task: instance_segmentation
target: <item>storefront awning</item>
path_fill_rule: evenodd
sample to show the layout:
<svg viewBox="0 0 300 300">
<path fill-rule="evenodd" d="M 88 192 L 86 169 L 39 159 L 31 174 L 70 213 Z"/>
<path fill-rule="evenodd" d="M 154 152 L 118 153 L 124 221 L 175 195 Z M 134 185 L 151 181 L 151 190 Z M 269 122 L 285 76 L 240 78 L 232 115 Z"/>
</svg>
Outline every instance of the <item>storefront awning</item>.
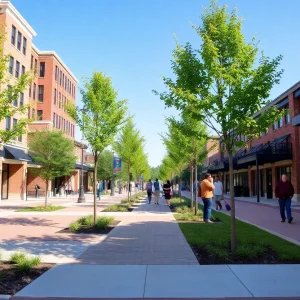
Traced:
<svg viewBox="0 0 300 300">
<path fill-rule="evenodd" d="M 94 170 L 94 168 L 86 165 L 83 165 L 83 169 L 84 171 L 93 172 Z M 80 164 L 75 164 L 75 169 L 79 169 L 80 170 L 82 169 L 82 165 Z"/>
<path fill-rule="evenodd" d="M 4 157 L 8 159 L 12 159 L 22 161 L 32 162 L 32 161 L 31 157 L 27 154 L 25 152 L 23 149 L 11 147 L 9 146 L 4 146 Z"/>
</svg>

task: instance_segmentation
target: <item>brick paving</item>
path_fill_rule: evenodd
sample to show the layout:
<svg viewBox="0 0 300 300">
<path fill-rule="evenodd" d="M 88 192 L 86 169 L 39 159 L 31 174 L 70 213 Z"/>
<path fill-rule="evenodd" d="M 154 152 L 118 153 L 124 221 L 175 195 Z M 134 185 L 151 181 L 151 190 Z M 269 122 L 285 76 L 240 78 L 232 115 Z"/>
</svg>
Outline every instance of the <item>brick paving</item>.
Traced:
<svg viewBox="0 0 300 300">
<path fill-rule="evenodd" d="M 181 265 L 198 264 L 197 260 L 169 209 L 169 208 L 163 205 L 146 204 L 146 203 L 136 208 L 132 213 L 132 217 L 122 221 L 122 223 L 109 234 L 108 238 L 99 244 L 90 247 L 79 257 L 78 262 L 88 264 L 120 265 L 124 264 L 129 265 Z M 148 216 L 143 216 L 144 212 Z"/>
</svg>

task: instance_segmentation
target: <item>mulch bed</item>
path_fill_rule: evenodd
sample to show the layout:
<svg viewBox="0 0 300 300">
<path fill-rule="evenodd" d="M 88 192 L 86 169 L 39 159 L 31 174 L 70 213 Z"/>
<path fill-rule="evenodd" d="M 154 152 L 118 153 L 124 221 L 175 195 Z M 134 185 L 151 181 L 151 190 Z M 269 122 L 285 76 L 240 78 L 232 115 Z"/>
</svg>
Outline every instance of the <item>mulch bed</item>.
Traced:
<svg viewBox="0 0 300 300">
<path fill-rule="evenodd" d="M 0 263 L 0 272 L 4 274 L 4 275 L 0 277 L 0 294 L 10 295 L 14 295 L 29 284 L 36 279 L 45 272 L 50 269 L 55 265 L 53 264 L 42 264 L 38 266 L 33 268 L 32 272 L 25 274 L 17 271 L 14 265 L 9 263 Z"/>
<path fill-rule="evenodd" d="M 91 227 L 87 227 L 83 226 L 78 230 L 75 232 L 71 231 L 69 228 L 65 228 L 62 230 L 57 232 L 57 233 L 68 234 L 107 234 L 117 226 L 120 222 L 121 221 L 115 221 L 114 223 L 105 228 Z"/>
<path fill-rule="evenodd" d="M 285 264 L 299 264 L 300 261 L 287 261 L 281 260 L 275 251 L 269 248 L 264 254 L 264 255 L 258 258 L 250 259 L 251 258 L 243 259 L 235 256 L 231 254 L 229 257 L 229 261 L 225 259 L 221 258 L 210 253 L 205 247 L 201 246 L 191 246 L 192 249 L 200 265 L 208 265 L 231 264 Z M 230 253 L 230 246 L 228 250 Z"/>
</svg>

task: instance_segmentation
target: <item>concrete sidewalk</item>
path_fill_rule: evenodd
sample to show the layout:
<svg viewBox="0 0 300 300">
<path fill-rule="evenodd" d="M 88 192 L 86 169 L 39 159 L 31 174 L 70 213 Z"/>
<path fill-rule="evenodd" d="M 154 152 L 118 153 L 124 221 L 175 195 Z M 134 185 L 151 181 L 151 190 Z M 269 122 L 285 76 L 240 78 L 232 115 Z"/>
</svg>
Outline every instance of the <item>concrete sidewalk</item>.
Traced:
<svg viewBox="0 0 300 300">
<path fill-rule="evenodd" d="M 162 265 L 158 266 L 150 265 L 109 265 L 103 266 L 99 265 L 67 264 L 65 265 L 57 265 L 18 293 L 12 299 L 19 300 L 23 297 L 30 297 L 77 298 L 160 298 L 203 298 L 210 299 L 219 298 L 251 299 L 259 297 L 277 297 L 281 300 L 285 297 L 300 297 L 299 277 L 300 271 L 300 265 L 221 265 L 211 266 L 189 265 Z"/>
</svg>

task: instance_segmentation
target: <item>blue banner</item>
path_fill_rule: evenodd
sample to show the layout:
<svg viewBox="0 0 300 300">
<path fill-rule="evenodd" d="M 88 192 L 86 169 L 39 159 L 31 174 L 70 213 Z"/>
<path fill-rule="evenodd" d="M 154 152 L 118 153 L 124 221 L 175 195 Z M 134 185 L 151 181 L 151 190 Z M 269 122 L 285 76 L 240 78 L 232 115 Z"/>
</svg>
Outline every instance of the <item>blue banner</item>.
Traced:
<svg viewBox="0 0 300 300">
<path fill-rule="evenodd" d="M 117 157 L 114 157 L 113 164 L 113 171 L 116 172 L 121 172 L 122 163 L 121 158 Z"/>
</svg>

